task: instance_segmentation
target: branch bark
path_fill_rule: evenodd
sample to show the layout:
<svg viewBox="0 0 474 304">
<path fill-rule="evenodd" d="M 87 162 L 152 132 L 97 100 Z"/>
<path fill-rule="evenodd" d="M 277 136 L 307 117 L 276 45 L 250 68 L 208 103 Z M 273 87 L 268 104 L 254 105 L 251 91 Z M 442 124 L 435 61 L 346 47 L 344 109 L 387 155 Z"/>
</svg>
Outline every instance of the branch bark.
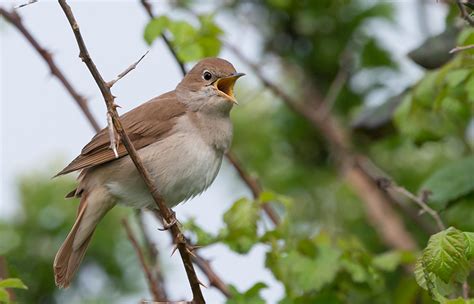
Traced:
<svg viewBox="0 0 474 304">
<path fill-rule="evenodd" d="M 195 258 L 193 255 L 193 261 L 205 274 L 208 278 L 211 286 L 213 286 L 220 290 L 226 297 L 230 297 L 230 292 L 227 286 L 221 278 L 216 273 L 211 266 L 210 262 L 200 256 L 199 254 L 195 253 Z M 32 39 L 27 39 L 32 45 L 36 49 L 44 50 L 24 26 L 22 25 L 20 17 L 15 13 L 11 13 L 0 8 L 0 14 L 4 15 L 5 14 L 11 15 L 12 14 L 16 14 L 18 19 L 15 18 L 15 23 L 10 23 L 18 28 L 20 23 L 23 30 L 20 31 L 24 36 L 25 34 Z M 157 260 L 159 253 L 148 238 L 143 225 L 143 221 L 140 215 L 144 212 L 137 210 L 137 219 L 147 244 L 148 254 L 155 260 Z M 74 97 L 81 95 L 70 93 L 76 91 L 66 77 L 62 77 L 63 81 L 61 82 L 77 103 L 78 100 Z M 164 294 L 167 299 L 166 292 L 164 288 L 164 283 L 160 269 L 155 269 L 158 286 L 156 287 L 162 290 L 161 294 Z M 58 71 L 58 73 L 52 75 L 64 75 L 54 61 L 54 59 L 51 55 L 47 61 L 43 56 L 50 69 Z M 92 126 L 97 125 L 96 131 L 100 130 L 97 123 L 93 124 L 97 122 L 91 114 L 91 119 L 88 119 Z M 156 262 L 154 268 L 159 267 Z M 88 107 L 87 103 L 85 103 L 84 108 Z M 158 218 L 161 222 L 161 218 L 158 214 Z M 8 21 L 12 20 L 14 19 L 7 19 Z M 36 41 L 33 45 L 32 41 Z"/>
<path fill-rule="evenodd" d="M 158 192 L 147 169 L 144 166 L 137 152 L 122 125 L 119 118 L 113 96 L 106 82 L 101 75 L 90 56 L 76 20 L 71 9 L 65 0 L 59 0 L 59 3 L 66 16 L 75 36 L 80 51 L 79 56 L 86 65 L 97 84 L 103 96 L 108 112 L 112 118 L 113 124 L 116 131 L 120 136 L 121 140 L 144 182 L 149 190 L 163 219 L 167 223 L 173 223 L 170 228 L 182 259 L 193 295 L 193 302 L 198 303 L 205 303 L 200 287 L 200 282 L 196 274 L 187 245 L 185 238 L 176 222 L 173 212 L 166 206 L 164 201 Z"/>
<path fill-rule="evenodd" d="M 98 132 L 102 129 L 93 116 L 88 106 L 86 99 L 74 89 L 67 78 L 57 66 L 50 52 L 41 46 L 38 42 L 25 27 L 22 22 L 21 17 L 14 11 L 10 12 L 0 7 L 0 14 L 10 23 L 17 28 L 47 64 L 50 69 L 51 74 L 57 78 L 75 101 L 95 131 Z"/>
</svg>

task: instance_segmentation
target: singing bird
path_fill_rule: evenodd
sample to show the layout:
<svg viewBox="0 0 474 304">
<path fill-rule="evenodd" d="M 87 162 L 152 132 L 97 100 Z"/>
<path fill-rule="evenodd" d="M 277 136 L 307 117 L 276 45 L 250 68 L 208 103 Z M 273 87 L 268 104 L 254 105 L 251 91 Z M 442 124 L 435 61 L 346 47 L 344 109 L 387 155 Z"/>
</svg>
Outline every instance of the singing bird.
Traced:
<svg viewBox="0 0 474 304">
<path fill-rule="evenodd" d="M 121 116 L 122 123 L 168 207 L 172 207 L 199 194 L 209 187 L 214 180 L 220 168 L 223 156 L 229 148 L 232 138 L 232 125 L 229 114 L 236 101 L 233 90 L 236 80 L 245 74 L 237 73 L 231 62 L 218 58 L 206 58 L 197 63 L 185 76 L 175 89 L 149 101 Z M 56 255 L 54 262 L 55 281 L 57 286 L 63 288 L 68 287 L 83 258 L 96 226 L 108 211 L 118 203 L 136 208 L 156 208 L 155 203 L 122 144 L 118 148 L 119 159 L 115 157 L 114 153 L 110 148 L 110 142 L 107 130 L 103 129 L 95 135 L 76 158 L 56 176 L 79 170 L 78 187 L 65 196 L 80 198 L 76 221 Z"/>
</svg>

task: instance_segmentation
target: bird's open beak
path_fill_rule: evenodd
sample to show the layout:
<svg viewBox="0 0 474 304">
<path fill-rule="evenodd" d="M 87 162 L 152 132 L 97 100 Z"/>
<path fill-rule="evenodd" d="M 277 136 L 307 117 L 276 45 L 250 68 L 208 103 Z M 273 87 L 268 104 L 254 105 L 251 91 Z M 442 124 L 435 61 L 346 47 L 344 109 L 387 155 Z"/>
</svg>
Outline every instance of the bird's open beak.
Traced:
<svg viewBox="0 0 474 304">
<path fill-rule="evenodd" d="M 219 93 L 221 95 L 229 100 L 235 104 L 239 104 L 238 103 L 235 98 L 233 91 L 234 85 L 237 79 L 245 75 L 244 73 L 234 73 L 233 75 L 226 77 L 218 78 L 213 84 Z"/>
</svg>

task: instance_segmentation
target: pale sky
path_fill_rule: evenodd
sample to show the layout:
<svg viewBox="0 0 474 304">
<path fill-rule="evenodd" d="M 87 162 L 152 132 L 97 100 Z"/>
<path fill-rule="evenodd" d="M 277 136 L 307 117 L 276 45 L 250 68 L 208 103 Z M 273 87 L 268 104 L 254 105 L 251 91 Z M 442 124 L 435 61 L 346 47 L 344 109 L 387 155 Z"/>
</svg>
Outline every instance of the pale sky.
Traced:
<svg viewBox="0 0 474 304">
<path fill-rule="evenodd" d="M 74 102 L 57 80 L 49 75 L 47 66 L 15 28 L 0 22 L 0 132 L 1 136 L 0 163 L 0 217 L 11 218 L 18 215 L 16 181 L 19 175 L 33 171 L 41 171 L 53 167 L 59 170 L 80 151 L 94 133 Z M 143 29 L 149 19 L 137 1 L 70 1 L 91 55 L 105 78 L 110 80 L 149 49 L 142 37 Z M 20 9 L 24 23 L 41 44 L 52 52 L 57 63 L 77 89 L 89 99 L 90 106 L 97 119 L 104 124 L 105 118 L 105 107 L 100 94 L 90 74 L 78 57 L 78 49 L 69 25 L 57 2 L 44 0 Z M 153 97 L 173 89 L 181 78 L 179 69 L 161 41 L 157 41 L 140 65 L 112 88 L 122 113 Z M 225 281 L 245 290 L 258 281 L 265 281 L 269 287 L 262 292 L 269 303 L 274 303 L 283 295 L 283 289 L 264 266 L 265 247 L 257 246 L 247 255 L 235 255 L 222 245 L 202 249 L 202 255 L 212 258 L 214 267 Z M 217 231 L 221 225 L 223 212 L 237 199 L 251 194 L 239 180 L 231 166 L 225 164 L 213 185 L 202 195 L 176 208 L 178 218 L 184 220 L 192 215 L 206 230 Z M 421 36 L 418 27 L 414 5 L 415 1 L 394 1 L 398 8 L 397 27 L 381 26 L 376 30 L 399 59 L 420 42 Z M 259 53 L 259 36 L 249 25 L 242 24 L 231 15 L 219 16 L 218 21 L 227 33 L 226 37 L 251 57 Z M 166 275 L 171 299 L 190 298 L 190 292 L 178 254 L 169 259 Z M 420 76 L 421 71 L 405 60 L 402 66 L 405 76 L 388 84 L 394 91 L 401 90 Z M 429 6 L 432 33 L 440 32 L 444 11 L 440 5 L 433 4 Z M 160 245 L 163 259 L 167 259 L 170 248 L 167 233 L 158 233 L 152 225 L 150 231 Z M 223 303 L 224 297 L 213 288 L 202 290 L 209 303 Z M 233 62 L 237 70 L 248 73 L 247 68 L 226 51 L 220 56 Z M 166 1 L 154 2 L 157 11 L 169 12 Z M 0 5 L 7 8 L 27 1 L 0 1 Z M 375 103 L 388 93 L 382 92 L 371 97 Z M 251 83 L 253 78 L 250 74 L 243 82 Z M 146 288 L 142 294 L 141 299 L 148 292 Z"/>
</svg>

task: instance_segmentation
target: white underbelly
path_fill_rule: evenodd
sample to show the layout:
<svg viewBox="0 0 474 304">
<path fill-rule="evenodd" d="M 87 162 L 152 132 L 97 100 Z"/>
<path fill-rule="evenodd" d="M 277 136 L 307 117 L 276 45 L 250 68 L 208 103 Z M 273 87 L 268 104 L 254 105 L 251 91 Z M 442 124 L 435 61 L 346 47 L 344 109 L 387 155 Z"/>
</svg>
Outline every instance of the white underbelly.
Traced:
<svg viewBox="0 0 474 304">
<path fill-rule="evenodd" d="M 157 188 L 170 208 L 201 193 L 213 182 L 220 168 L 223 154 L 208 145 L 199 137 L 191 133 L 175 133 L 167 138 L 139 150 L 140 155 L 146 167 L 152 176 Z M 106 184 L 110 192 L 116 199 L 118 203 L 140 208 L 154 206 L 152 199 L 129 157 L 118 160 L 117 169 L 122 172 L 114 172 L 114 176 L 110 176 Z"/>
</svg>

